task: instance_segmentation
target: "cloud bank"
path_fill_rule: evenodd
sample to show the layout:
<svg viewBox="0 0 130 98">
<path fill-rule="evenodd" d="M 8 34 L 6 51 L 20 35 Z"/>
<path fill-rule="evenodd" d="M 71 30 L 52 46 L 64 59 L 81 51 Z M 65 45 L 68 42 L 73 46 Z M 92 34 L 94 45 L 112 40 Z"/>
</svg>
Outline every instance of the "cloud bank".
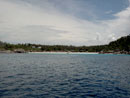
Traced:
<svg viewBox="0 0 130 98">
<path fill-rule="evenodd" d="M 75 45 L 91 45 L 106 44 L 113 40 L 115 40 L 120 37 L 126 35 L 130 34 L 130 6 L 117 13 L 116 13 L 112 15 L 116 18 L 112 19 L 102 20 L 97 20 L 97 16 L 91 10 L 87 10 L 86 13 L 89 16 L 93 17 L 94 22 L 88 19 L 87 19 L 76 17 L 75 13 L 82 11 L 84 9 L 80 9 L 79 5 L 73 0 L 66 1 L 66 5 L 70 10 L 70 12 L 64 11 L 66 10 L 61 10 L 59 6 L 51 0 L 0 0 L 0 40 L 13 43 L 29 43 L 50 44 L 54 44 Z M 55 2 L 59 3 L 59 0 L 55 0 Z M 65 1 L 61 3 L 64 4 Z"/>
</svg>

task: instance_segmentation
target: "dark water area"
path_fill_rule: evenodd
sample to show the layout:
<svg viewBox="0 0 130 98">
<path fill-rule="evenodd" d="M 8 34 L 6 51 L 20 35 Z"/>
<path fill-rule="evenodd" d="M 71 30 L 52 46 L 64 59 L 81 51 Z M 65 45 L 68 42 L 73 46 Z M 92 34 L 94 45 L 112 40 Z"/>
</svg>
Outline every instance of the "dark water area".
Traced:
<svg viewBox="0 0 130 98">
<path fill-rule="evenodd" d="M 0 98 L 130 98 L 130 56 L 128 55 L 110 55 L 90 54 L 0 54 Z"/>
</svg>

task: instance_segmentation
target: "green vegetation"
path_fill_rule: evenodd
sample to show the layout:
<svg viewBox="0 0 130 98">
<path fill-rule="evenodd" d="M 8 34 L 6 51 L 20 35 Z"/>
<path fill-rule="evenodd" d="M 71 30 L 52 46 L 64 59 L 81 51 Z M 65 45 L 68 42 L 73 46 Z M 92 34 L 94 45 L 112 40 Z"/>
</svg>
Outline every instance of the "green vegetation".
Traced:
<svg viewBox="0 0 130 98">
<path fill-rule="evenodd" d="M 109 45 L 108 45 L 110 50 L 115 50 L 124 51 L 128 51 L 129 53 L 130 49 L 130 35 L 124 37 L 122 37 L 119 39 L 115 41 L 109 43 Z"/>
<path fill-rule="evenodd" d="M 99 52 L 104 51 L 102 52 L 115 51 L 113 52 L 117 51 L 115 52 L 119 51 L 123 51 L 130 52 L 130 35 L 127 36 L 123 37 L 122 37 L 119 39 L 115 41 L 111 42 L 107 45 L 90 46 L 75 46 L 59 45 L 48 45 L 32 44 L 11 44 L 0 41 L 0 51 L 7 51 L 5 50 L 15 51 L 17 49 L 23 49 L 27 52 L 35 52 L 50 51 L 63 51 L 68 52 L 66 51 L 77 52 Z"/>
</svg>

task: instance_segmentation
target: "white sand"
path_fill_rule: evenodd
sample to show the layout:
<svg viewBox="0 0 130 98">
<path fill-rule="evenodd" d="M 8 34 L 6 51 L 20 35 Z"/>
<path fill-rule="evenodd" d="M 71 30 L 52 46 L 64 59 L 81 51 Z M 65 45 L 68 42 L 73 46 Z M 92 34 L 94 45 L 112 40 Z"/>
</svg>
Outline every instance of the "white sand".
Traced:
<svg viewBox="0 0 130 98">
<path fill-rule="evenodd" d="M 97 52 L 28 52 L 30 53 L 34 53 L 47 54 L 100 54 Z"/>
</svg>

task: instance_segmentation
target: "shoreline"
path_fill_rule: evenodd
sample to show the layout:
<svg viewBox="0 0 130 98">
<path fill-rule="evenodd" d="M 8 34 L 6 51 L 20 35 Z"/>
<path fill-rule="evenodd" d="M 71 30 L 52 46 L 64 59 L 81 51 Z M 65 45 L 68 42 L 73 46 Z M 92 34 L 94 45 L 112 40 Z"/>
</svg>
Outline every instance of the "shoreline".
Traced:
<svg viewBox="0 0 130 98">
<path fill-rule="evenodd" d="M 40 53 L 47 54 L 45 53 L 50 54 L 100 54 L 97 52 L 59 52 L 61 51 L 57 52 L 53 52 L 55 51 L 49 52 L 44 52 L 46 51 L 42 52 L 27 52 L 30 53 Z"/>
<path fill-rule="evenodd" d="M 50 51 L 36 52 L 22 51 L 0 51 L 0 55 L 1 53 L 4 54 L 2 53 L 12 54 L 17 53 L 21 54 L 25 53 L 23 54 L 30 53 L 34 54 L 32 53 L 37 54 L 106 54 L 119 55 L 130 55 L 129 53 L 125 53 L 113 52 L 114 53 L 110 52 L 112 53 L 108 52 L 74 52 L 68 51 L 70 52 L 62 51 Z"/>
</svg>

